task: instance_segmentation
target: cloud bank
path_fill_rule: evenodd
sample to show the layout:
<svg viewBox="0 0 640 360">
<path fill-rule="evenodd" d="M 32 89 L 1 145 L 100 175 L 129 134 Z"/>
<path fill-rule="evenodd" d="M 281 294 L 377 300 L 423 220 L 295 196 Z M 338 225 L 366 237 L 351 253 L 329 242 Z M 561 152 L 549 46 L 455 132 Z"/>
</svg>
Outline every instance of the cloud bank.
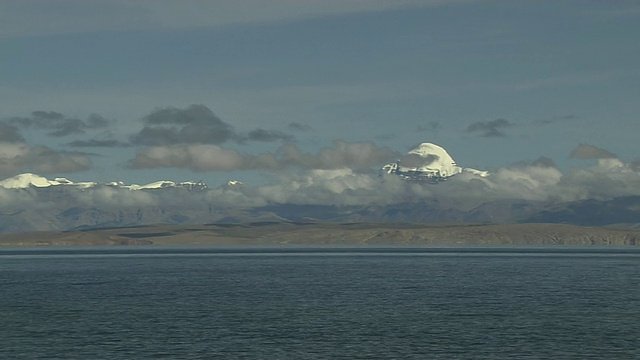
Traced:
<svg viewBox="0 0 640 360">
<path fill-rule="evenodd" d="M 314 154 L 305 153 L 292 143 L 282 145 L 275 153 L 265 153 L 256 155 L 242 153 L 238 151 L 209 144 L 188 144 L 146 147 L 138 150 L 135 156 L 129 163 L 129 167 L 134 169 L 157 168 L 181 168 L 196 171 L 264 170 L 279 170 L 289 168 L 312 169 L 336 169 L 349 168 L 363 170 L 397 158 L 399 154 L 386 147 L 379 147 L 371 142 L 359 142 L 351 143 L 343 141 L 334 141 L 331 146 L 323 148 Z"/>
</svg>

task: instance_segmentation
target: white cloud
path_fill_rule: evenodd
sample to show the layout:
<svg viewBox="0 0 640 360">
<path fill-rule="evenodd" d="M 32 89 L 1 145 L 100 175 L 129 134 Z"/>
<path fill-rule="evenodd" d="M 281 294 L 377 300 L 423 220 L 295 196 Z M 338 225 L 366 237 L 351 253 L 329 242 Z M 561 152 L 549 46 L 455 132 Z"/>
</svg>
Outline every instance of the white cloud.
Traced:
<svg viewBox="0 0 640 360">
<path fill-rule="evenodd" d="M 21 172 L 30 171 L 45 174 L 72 172 L 80 171 L 89 169 L 92 163 L 90 157 L 85 154 L 74 152 L 63 152 L 55 150 L 45 146 L 30 146 L 24 143 L 0 143 L 0 176 L 7 177 L 15 175 Z"/>
<path fill-rule="evenodd" d="M 356 142 L 334 141 L 332 145 L 321 149 L 315 154 L 306 153 L 302 151 L 294 144 L 286 144 L 280 147 L 274 154 L 266 153 L 256 155 L 250 154 L 244 154 L 237 151 L 210 144 L 185 144 L 165 146 L 157 146 L 138 149 L 135 156 L 129 163 L 129 167 L 138 169 L 159 168 L 180 168 L 198 171 L 258 170 L 263 169 L 275 170 L 295 167 L 306 169 L 341 169 L 346 168 L 363 169 L 382 164 L 397 157 L 397 153 L 386 147 L 379 147 L 371 142 Z"/>
</svg>

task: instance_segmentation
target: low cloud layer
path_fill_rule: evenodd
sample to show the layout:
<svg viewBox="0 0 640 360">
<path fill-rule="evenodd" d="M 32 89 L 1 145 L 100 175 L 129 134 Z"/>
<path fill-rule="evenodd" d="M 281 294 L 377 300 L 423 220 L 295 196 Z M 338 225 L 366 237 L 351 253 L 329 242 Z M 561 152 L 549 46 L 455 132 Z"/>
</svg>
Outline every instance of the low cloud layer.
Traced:
<svg viewBox="0 0 640 360">
<path fill-rule="evenodd" d="M 281 170 L 272 174 L 275 180 L 272 185 L 255 188 L 247 186 L 236 195 L 243 197 L 242 204 L 292 203 L 297 204 L 345 205 L 393 204 L 438 200 L 468 210 L 483 203 L 501 200 L 521 200 L 541 202 L 565 202 L 589 199 L 609 199 L 621 196 L 640 195 L 640 173 L 633 163 L 628 164 L 617 158 L 601 158 L 591 167 L 562 172 L 551 158 L 543 157 L 494 170 L 488 178 L 465 172 L 436 185 L 407 182 L 394 175 L 380 176 L 376 173 L 354 171 L 359 167 L 368 168 L 398 157 L 397 153 L 368 142 L 358 143 L 335 142 L 331 145 L 313 154 L 305 153 L 293 145 L 284 145 L 274 154 L 249 155 L 209 145 L 200 147 L 189 146 L 149 148 L 141 151 L 131 163 L 132 167 L 146 168 L 161 167 L 187 168 L 198 171 L 256 169 Z"/>
<path fill-rule="evenodd" d="M 279 155 L 249 156 L 213 145 L 181 146 L 157 148 L 158 154 L 150 154 L 146 161 L 161 161 L 162 166 L 182 167 L 186 164 L 197 169 L 221 168 L 230 169 L 256 167 L 282 170 L 271 173 L 271 184 L 262 186 L 240 185 L 225 185 L 201 191 L 188 191 L 184 189 L 137 191 L 108 186 L 100 186 L 83 190 L 64 187 L 52 192 L 33 188 L 14 190 L 0 188 L 0 196 L 4 209 L 18 217 L 0 218 L 3 231 L 17 231 L 24 228 L 46 230 L 55 225 L 57 229 L 88 224 L 132 224 L 186 221 L 204 223 L 227 218 L 249 219 L 257 214 L 268 215 L 271 210 L 261 213 L 261 208 L 282 205 L 303 205 L 328 206 L 336 216 L 356 211 L 354 220 L 358 221 L 370 211 L 387 211 L 384 206 L 420 212 L 421 219 L 446 219 L 442 221 L 456 221 L 458 215 L 471 216 L 478 211 L 483 214 L 483 221 L 489 221 L 496 211 L 506 212 L 497 219 L 510 219 L 511 205 L 536 207 L 542 204 L 560 204 L 587 199 L 604 200 L 627 196 L 640 196 L 640 174 L 634 166 L 612 158 L 600 159 L 595 166 L 563 172 L 556 168 L 551 159 L 542 158 L 495 170 L 490 176 L 484 177 L 465 172 L 437 184 L 408 182 L 395 175 L 383 175 L 355 171 L 335 164 L 368 164 L 375 159 L 371 157 L 353 158 L 345 155 L 344 149 L 360 148 L 372 150 L 370 143 L 336 143 L 315 154 L 306 154 L 295 148 L 283 149 Z M 13 152 L 17 156 L 29 156 L 29 150 L 5 144 L 0 149 L 5 155 Z M 45 156 L 43 161 L 55 160 L 55 155 L 46 157 L 47 149 L 34 150 L 33 156 Z M 403 210 L 399 210 L 397 219 L 402 219 Z M 289 207 L 277 208 L 286 212 Z M 33 221 L 26 225 L 19 221 Z"/>
<path fill-rule="evenodd" d="M 226 149 L 216 145 L 203 144 L 189 145 L 156 146 L 139 149 L 135 156 L 129 163 L 129 167 L 137 169 L 150 168 L 182 168 L 197 171 L 263 170 L 276 170 L 289 168 L 314 169 L 339 169 L 343 168 L 364 169 L 393 160 L 398 157 L 397 153 L 386 147 L 379 147 L 371 142 L 360 142 L 352 143 L 341 141 L 334 141 L 331 146 L 323 148 L 314 154 L 304 152 L 293 144 L 286 144 L 282 146 L 274 153 L 265 153 L 256 155 L 243 153 L 230 149 Z"/>
<path fill-rule="evenodd" d="M 41 174 L 67 173 L 87 170 L 91 167 L 92 161 L 88 155 L 80 152 L 67 152 L 55 150 L 46 146 L 30 146 L 24 143 L 0 143 L 0 177 L 5 178 L 23 172 L 35 172 Z"/>
</svg>

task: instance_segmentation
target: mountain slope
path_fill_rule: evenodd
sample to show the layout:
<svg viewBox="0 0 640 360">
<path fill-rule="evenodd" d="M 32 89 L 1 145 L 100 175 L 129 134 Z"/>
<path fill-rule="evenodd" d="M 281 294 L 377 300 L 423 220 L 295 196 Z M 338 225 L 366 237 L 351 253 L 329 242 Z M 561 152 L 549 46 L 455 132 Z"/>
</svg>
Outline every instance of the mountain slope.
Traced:
<svg viewBox="0 0 640 360">
<path fill-rule="evenodd" d="M 455 161 L 444 148 L 432 143 L 421 143 L 396 162 L 385 165 L 380 169 L 383 174 L 393 174 L 399 176 L 405 180 L 432 183 L 436 183 L 445 180 L 450 177 L 466 172 L 479 176 L 489 176 L 488 172 L 458 166 Z"/>
</svg>

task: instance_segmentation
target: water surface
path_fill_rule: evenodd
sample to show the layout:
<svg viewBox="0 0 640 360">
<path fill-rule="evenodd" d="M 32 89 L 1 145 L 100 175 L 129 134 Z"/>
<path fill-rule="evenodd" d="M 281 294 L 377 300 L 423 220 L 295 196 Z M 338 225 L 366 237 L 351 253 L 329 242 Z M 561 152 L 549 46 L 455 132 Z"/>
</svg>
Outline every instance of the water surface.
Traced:
<svg viewBox="0 0 640 360">
<path fill-rule="evenodd" d="M 112 359 L 117 358 L 222 359 L 390 359 L 541 359 L 556 358 L 573 359 L 640 358 L 640 252 L 632 248 L 331 248 L 110 248 L 0 249 L 0 308 L 2 353 L 6 358 L 45 359 Z"/>
</svg>

